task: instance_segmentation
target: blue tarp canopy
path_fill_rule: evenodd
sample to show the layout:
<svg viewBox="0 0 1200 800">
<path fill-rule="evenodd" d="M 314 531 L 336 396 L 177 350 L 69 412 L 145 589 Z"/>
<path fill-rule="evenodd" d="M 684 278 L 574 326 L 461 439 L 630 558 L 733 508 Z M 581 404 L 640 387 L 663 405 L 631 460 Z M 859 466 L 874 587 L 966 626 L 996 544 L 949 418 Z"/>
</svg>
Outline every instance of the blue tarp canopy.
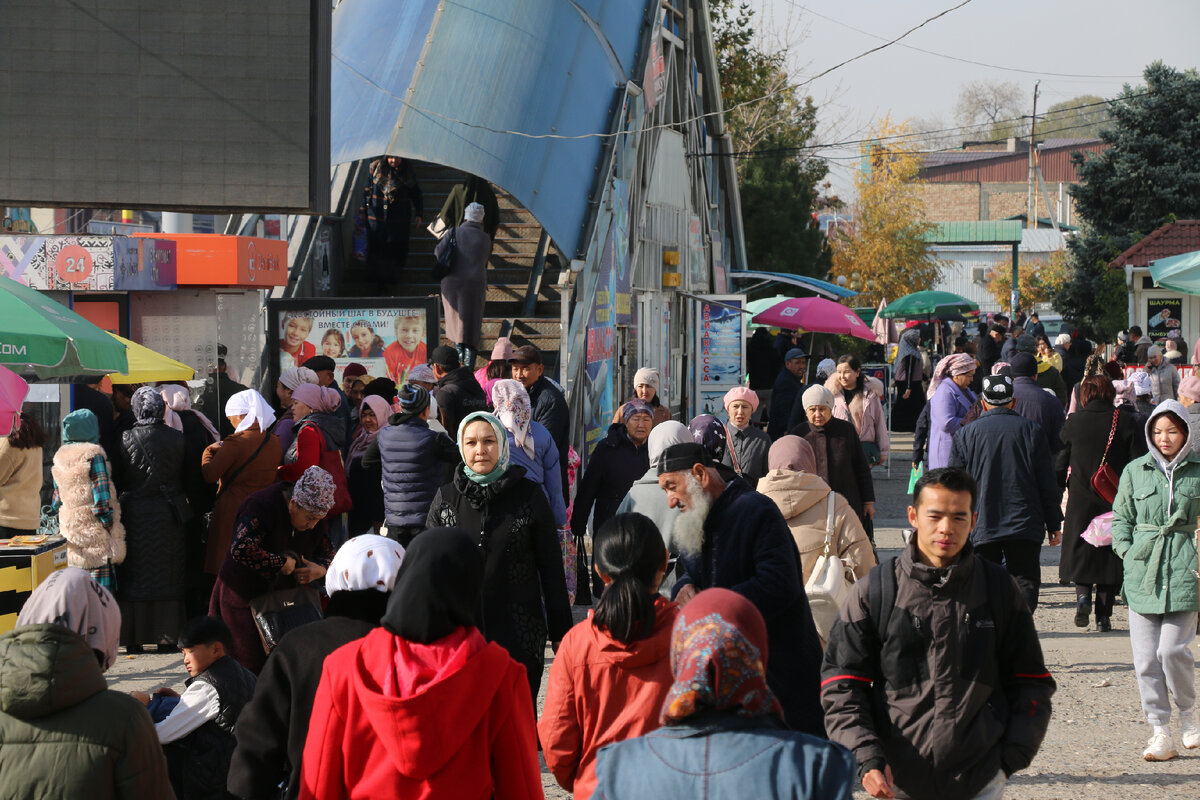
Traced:
<svg viewBox="0 0 1200 800">
<path fill-rule="evenodd" d="M 1200 294 L 1200 250 L 1156 260 L 1150 264 L 1150 273 L 1153 280 L 1157 285 L 1170 289 L 1191 294 Z"/>
<path fill-rule="evenodd" d="M 331 161 L 341 163 L 389 154 L 445 165 L 482 177 L 503 188 L 531 212 L 565 253 L 578 255 L 606 137 L 558 138 L 610 133 L 626 82 L 640 79 L 638 51 L 654 0 L 455 0 L 345 0 L 333 11 Z"/>
<path fill-rule="evenodd" d="M 811 277 L 786 273 L 752 270 L 730 270 L 728 274 L 731 280 L 747 281 L 754 280 L 765 282 L 775 282 L 793 286 L 813 292 L 817 295 L 830 299 L 838 300 L 855 296 L 857 292 L 849 290 L 832 283 Z"/>
</svg>

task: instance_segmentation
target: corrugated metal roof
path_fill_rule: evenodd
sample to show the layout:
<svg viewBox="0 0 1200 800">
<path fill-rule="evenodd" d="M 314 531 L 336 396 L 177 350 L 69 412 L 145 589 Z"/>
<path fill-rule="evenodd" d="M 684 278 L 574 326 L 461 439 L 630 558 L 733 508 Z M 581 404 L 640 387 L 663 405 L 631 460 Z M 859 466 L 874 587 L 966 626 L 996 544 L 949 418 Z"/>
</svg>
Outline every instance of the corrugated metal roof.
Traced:
<svg viewBox="0 0 1200 800">
<path fill-rule="evenodd" d="M 464 0 L 443 4 L 436 0 L 359 0 L 341 3 L 334 12 L 332 74 L 332 159 L 335 164 L 388 154 L 451 166 L 478 175 L 507 190 L 531 211 L 564 253 L 578 252 L 597 170 L 607 140 L 602 138 L 563 139 L 518 137 L 507 130 L 538 135 L 575 136 L 609 132 L 626 82 L 636 77 L 639 46 L 653 0 Z"/>
<path fill-rule="evenodd" d="M 934 223 L 934 227 L 923 239 L 932 244 L 1021 244 L 1023 228 L 1020 223 L 1009 221 L 965 221 Z"/>
<path fill-rule="evenodd" d="M 1022 146 L 1018 151 L 951 151 L 925 154 L 919 175 L 919 179 L 939 183 L 1001 183 L 1026 182 L 1028 174 L 1028 149 Z M 1050 183 L 1078 181 L 1077 169 L 1070 161 L 1073 152 L 1101 153 L 1109 146 L 1100 139 L 1056 139 L 1042 143 L 1037 153 L 1044 180 Z"/>
</svg>

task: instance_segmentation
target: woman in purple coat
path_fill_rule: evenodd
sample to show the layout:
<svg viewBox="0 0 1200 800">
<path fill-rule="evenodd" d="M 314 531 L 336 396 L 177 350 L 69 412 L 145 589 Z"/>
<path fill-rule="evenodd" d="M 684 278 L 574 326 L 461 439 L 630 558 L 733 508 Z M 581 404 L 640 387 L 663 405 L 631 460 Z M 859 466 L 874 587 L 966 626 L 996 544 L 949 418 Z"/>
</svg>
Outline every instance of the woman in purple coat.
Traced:
<svg viewBox="0 0 1200 800">
<path fill-rule="evenodd" d="M 930 425 L 927 469 L 931 470 L 946 466 L 954 433 L 961 427 L 963 419 L 976 399 L 974 393 L 968 388 L 974 377 L 977 365 L 974 356 L 963 353 L 948 356 L 939 361 L 933 375 L 929 392 L 930 402 Z"/>
</svg>

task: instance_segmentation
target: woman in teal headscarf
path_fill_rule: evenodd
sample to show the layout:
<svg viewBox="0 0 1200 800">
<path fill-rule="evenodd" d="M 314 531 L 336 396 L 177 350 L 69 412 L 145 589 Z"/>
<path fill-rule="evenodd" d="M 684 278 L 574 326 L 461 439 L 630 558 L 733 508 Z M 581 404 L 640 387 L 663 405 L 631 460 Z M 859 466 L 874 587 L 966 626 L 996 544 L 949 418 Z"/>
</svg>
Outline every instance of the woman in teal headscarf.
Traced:
<svg viewBox="0 0 1200 800">
<path fill-rule="evenodd" d="M 566 586 L 562 558 L 553 515 L 541 487 L 525 477 L 525 468 L 510 464 L 507 432 L 497 417 L 478 411 L 467 416 L 458 427 L 457 442 L 463 461 L 455 470 L 452 481 L 440 488 L 432 503 L 427 520 L 428 528 L 458 527 L 478 537 L 478 543 L 485 556 L 482 619 L 483 636 L 505 647 L 511 656 L 525 666 L 534 699 L 540 686 L 547 636 L 555 648 L 573 624 Z M 541 597 L 545 597 L 545 615 L 542 610 Z"/>
</svg>

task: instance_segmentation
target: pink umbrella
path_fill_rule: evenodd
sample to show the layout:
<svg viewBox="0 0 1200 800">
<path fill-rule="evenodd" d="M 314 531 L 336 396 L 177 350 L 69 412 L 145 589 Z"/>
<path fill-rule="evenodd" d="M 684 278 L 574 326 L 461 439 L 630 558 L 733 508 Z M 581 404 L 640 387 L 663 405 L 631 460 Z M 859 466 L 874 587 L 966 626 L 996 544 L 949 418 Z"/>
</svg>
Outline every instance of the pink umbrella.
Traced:
<svg viewBox="0 0 1200 800">
<path fill-rule="evenodd" d="M 875 334 L 850 308 L 824 298 L 804 297 L 785 300 L 755 315 L 752 322 L 772 327 L 810 332 L 851 335 L 867 340 L 875 340 Z"/>
<path fill-rule="evenodd" d="M 885 345 L 898 343 L 899 339 L 899 335 L 894 321 L 890 319 L 886 319 L 882 317 L 882 312 L 887 306 L 887 301 L 883 298 L 878 307 L 871 327 L 876 342 Z"/>
<path fill-rule="evenodd" d="M 0 435 L 8 436 L 17 426 L 17 422 L 22 405 L 29 391 L 28 384 L 21 377 L 4 366 L 0 365 Z"/>
</svg>

